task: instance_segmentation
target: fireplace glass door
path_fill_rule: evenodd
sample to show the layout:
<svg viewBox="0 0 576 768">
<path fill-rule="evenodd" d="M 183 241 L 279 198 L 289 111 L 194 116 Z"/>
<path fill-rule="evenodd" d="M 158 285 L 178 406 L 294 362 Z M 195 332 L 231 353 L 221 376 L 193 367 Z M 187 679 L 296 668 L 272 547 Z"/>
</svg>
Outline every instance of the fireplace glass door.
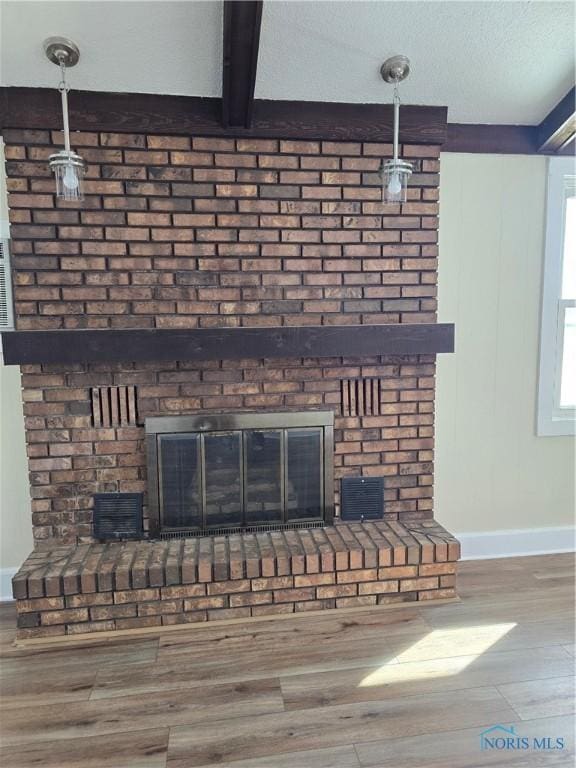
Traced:
<svg viewBox="0 0 576 768">
<path fill-rule="evenodd" d="M 203 527 L 217 527 L 237 525 L 238 510 L 241 506 L 242 492 L 242 463 L 241 434 L 237 432 L 223 433 L 214 433 L 199 436 L 203 444 L 202 457 L 202 464 L 200 468 L 200 482 L 203 486 L 204 494 L 204 522 Z"/>
<path fill-rule="evenodd" d="M 164 523 L 167 527 L 176 528 L 188 525 L 197 526 L 202 525 L 202 498 L 200 482 L 200 447 L 199 435 L 185 435 L 171 434 L 159 437 L 160 449 L 159 454 L 163 504 L 163 515 Z"/>
<path fill-rule="evenodd" d="M 256 525 L 264 523 L 281 523 L 283 519 L 284 494 L 283 485 L 283 435 L 281 430 L 246 430 L 245 435 L 246 465 L 245 488 L 245 524 L 250 525 Z"/>
<path fill-rule="evenodd" d="M 331 412 L 315 412 L 303 414 L 241 414 L 210 417 L 149 418 L 146 423 L 150 482 L 150 526 L 152 535 L 163 536 L 243 529 L 253 527 L 293 527 L 299 524 L 331 521 L 333 505 L 332 474 L 333 433 Z"/>
</svg>

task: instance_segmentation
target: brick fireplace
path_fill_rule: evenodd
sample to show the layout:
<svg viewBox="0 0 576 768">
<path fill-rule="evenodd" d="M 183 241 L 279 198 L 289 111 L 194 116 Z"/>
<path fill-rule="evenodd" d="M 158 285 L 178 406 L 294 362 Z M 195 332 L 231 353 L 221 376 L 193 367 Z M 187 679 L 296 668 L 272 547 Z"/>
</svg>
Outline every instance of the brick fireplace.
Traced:
<svg viewBox="0 0 576 768">
<path fill-rule="evenodd" d="M 379 143 L 78 132 L 72 142 L 88 162 L 83 203 L 56 202 L 47 159 L 61 139 L 58 131 L 4 130 L 11 227 L 16 333 L 3 345 L 20 347 L 13 360 L 21 364 L 35 550 L 14 580 L 21 637 L 58 635 L 453 596 L 458 543 L 433 520 L 433 474 L 435 354 L 449 348 L 435 343 L 439 146 L 405 144 L 403 154 L 415 167 L 406 205 L 382 205 L 377 168 L 392 146 Z M 254 533 L 165 541 L 101 544 L 94 541 L 92 513 L 94 493 L 144 493 L 144 528 L 149 528 L 145 421 L 157 417 L 331 410 L 334 416 L 335 525 L 324 529 Z M 340 521 L 340 481 L 345 477 L 384 477 L 384 519 L 379 522 L 346 524 Z M 265 354 L 244 354 L 240 334 L 249 330 L 272 339 Z M 385 341 L 409 326 L 422 329 L 417 344 Z M 367 347 L 327 339 L 344 339 L 348 331 L 371 340 Z M 55 339 L 66 339 L 60 359 L 54 359 Z M 197 339 L 216 338 L 209 354 Z M 52 351 L 30 354 L 30 343 Z"/>
</svg>

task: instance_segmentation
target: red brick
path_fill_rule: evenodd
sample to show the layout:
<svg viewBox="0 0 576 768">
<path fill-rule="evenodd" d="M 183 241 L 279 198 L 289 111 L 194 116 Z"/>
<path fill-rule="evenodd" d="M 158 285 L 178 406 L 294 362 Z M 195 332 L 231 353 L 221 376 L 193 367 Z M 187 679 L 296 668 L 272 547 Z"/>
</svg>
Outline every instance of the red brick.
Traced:
<svg viewBox="0 0 576 768">
<path fill-rule="evenodd" d="M 374 581 L 377 579 L 377 573 L 376 569 L 358 569 L 356 570 L 342 571 L 338 573 L 337 580 L 338 584 L 347 584 L 355 582 Z"/>
<path fill-rule="evenodd" d="M 75 608 L 73 609 L 67 609 L 42 612 L 41 617 L 41 621 L 42 625 L 56 625 L 80 622 L 88 620 L 88 610 L 84 608 Z"/>
<path fill-rule="evenodd" d="M 114 603 L 117 604 L 142 602 L 151 601 L 160 599 L 160 593 L 158 589 L 139 589 L 137 590 L 132 590 L 116 592 L 114 594 Z"/>
<path fill-rule="evenodd" d="M 394 593 L 399 591 L 399 585 L 398 581 L 379 581 L 375 582 L 360 583 L 358 586 L 358 591 L 359 595 L 369 595 L 387 593 Z"/>
<path fill-rule="evenodd" d="M 184 610 L 187 611 L 221 608 L 228 607 L 228 595 L 219 595 L 217 596 L 212 596 L 184 599 Z"/>
<path fill-rule="evenodd" d="M 234 139 L 223 138 L 201 137 L 196 137 L 192 139 L 193 148 L 196 150 L 221 151 L 233 151 L 235 148 L 235 144 Z"/>
<path fill-rule="evenodd" d="M 335 584 L 336 578 L 335 573 L 313 573 L 311 574 L 294 576 L 294 585 L 296 588 L 312 586 L 322 586 Z"/>
<path fill-rule="evenodd" d="M 113 603 L 113 594 L 109 592 L 99 593 L 80 594 L 67 595 L 65 599 L 67 608 L 86 607 L 109 605 Z"/>
<path fill-rule="evenodd" d="M 90 608 L 90 618 L 95 621 L 101 621 L 110 620 L 118 618 L 126 618 L 135 617 L 137 612 L 136 605 L 130 604 L 124 604 L 120 605 L 111 605 L 95 606 Z"/>
<path fill-rule="evenodd" d="M 378 572 L 378 580 L 389 579 L 395 579 L 414 578 L 418 576 L 418 570 L 417 566 L 408 565 L 410 566 L 395 566 L 380 568 Z"/>
<path fill-rule="evenodd" d="M 286 589 L 274 590 L 273 595 L 274 603 L 279 603 L 301 601 L 314 599 L 315 595 L 315 590 L 312 586 L 308 588 L 290 589 Z"/>
<path fill-rule="evenodd" d="M 165 586 L 161 588 L 161 596 L 163 600 L 171 600 L 175 598 L 183 598 L 204 596 L 206 593 L 206 584 L 188 584 L 184 585 Z"/>
<path fill-rule="evenodd" d="M 242 606 L 265 605 L 272 603 L 272 592 L 266 591 L 261 591 L 259 592 L 251 592 L 239 593 L 230 595 L 230 606 L 233 608 Z"/>
<path fill-rule="evenodd" d="M 38 611 L 42 612 L 47 611 L 59 610 L 64 608 L 64 599 L 61 597 L 45 597 L 47 598 L 42 598 L 18 600 L 16 606 L 18 613 L 36 612 Z"/>
<path fill-rule="evenodd" d="M 251 585 L 251 581 L 247 579 L 242 579 L 238 580 L 215 582 L 207 585 L 208 593 L 209 595 L 232 594 L 241 593 L 250 591 Z"/>
<path fill-rule="evenodd" d="M 252 579 L 251 587 L 253 591 L 269 590 L 282 590 L 291 588 L 293 585 L 293 576 L 277 576 L 279 577 L 257 578 Z"/>
<path fill-rule="evenodd" d="M 238 607 L 240 608 L 221 609 L 208 611 L 208 620 L 225 621 L 233 619 L 239 619 L 248 618 L 251 614 L 251 610 L 255 610 L 248 607 Z"/>
<path fill-rule="evenodd" d="M 444 588 L 442 589 L 434 589 L 427 591 L 422 591 L 418 592 L 418 600 L 421 601 L 439 599 L 449 599 L 457 597 L 455 590 L 452 588 Z"/>
<path fill-rule="evenodd" d="M 428 577 L 426 578 L 404 579 L 400 580 L 400 591 L 404 592 L 416 590 L 421 590 L 436 589 L 438 586 L 438 577 Z"/>
<path fill-rule="evenodd" d="M 356 583 L 350 583 L 348 584 L 343 584 L 331 586 L 318 586 L 316 590 L 316 595 L 319 599 L 330 598 L 336 598 L 356 595 L 357 593 L 358 587 Z"/>
</svg>

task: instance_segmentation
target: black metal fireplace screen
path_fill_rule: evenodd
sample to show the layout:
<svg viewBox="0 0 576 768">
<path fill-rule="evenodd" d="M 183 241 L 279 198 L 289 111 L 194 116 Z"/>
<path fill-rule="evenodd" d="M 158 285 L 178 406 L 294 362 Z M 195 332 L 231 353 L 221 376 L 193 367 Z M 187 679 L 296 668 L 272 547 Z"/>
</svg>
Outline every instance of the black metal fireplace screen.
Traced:
<svg viewBox="0 0 576 768">
<path fill-rule="evenodd" d="M 333 411 L 308 411 L 284 413 L 244 413 L 146 418 L 149 489 L 149 510 L 150 534 L 154 537 L 169 537 L 265 528 L 276 529 L 331 523 L 333 518 Z"/>
</svg>

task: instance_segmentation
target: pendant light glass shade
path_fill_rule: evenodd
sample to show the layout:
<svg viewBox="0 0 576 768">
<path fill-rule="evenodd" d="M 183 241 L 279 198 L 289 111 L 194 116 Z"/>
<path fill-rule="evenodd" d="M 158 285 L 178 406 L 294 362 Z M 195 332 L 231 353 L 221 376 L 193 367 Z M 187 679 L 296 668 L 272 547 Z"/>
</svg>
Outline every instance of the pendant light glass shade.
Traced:
<svg viewBox="0 0 576 768">
<path fill-rule="evenodd" d="M 386 203 L 403 203 L 407 201 L 408 180 L 412 172 L 412 166 L 408 161 L 398 160 L 390 160 L 383 162 L 380 170 L 382 181 L 382 200 Z"/>
<path fill-rule="evenodd" d="M 55 176 L 56 186 L 56 194 L 58 198 L 69 201 L 83 199 L 83 192 L 84 162 L 82 158 L 73 151 L 62 150 L 54 154 L 49 157 L 49 164 Z"/>
</svg>

